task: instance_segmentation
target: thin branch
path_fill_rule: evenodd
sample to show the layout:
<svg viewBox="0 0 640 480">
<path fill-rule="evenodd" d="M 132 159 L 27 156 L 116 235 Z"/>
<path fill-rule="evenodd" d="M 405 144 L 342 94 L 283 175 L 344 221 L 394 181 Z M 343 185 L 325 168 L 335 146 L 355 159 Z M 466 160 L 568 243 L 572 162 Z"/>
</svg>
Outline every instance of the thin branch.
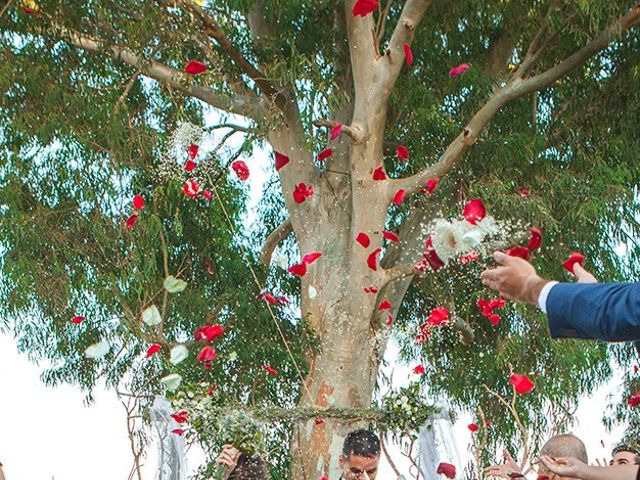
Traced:
<svg viewBox="0 0 640 480">
<path fill-rule="evenodd" d="M 123 92 L 118 99 L 114 108 L 114 113 L 118 113 L 121 107 L 124 103 L 129 93 L 135 82 L 142 72 L 138 69 L 127 83 Z"/>
<path fill-rule="evenodd" d="M 454 321 L 450 324 L 453 329 L 459 332 L 460 336 L 460 341 L 463 345 L 467 346 L 472 344 L 475 338 L 475 334 L 473 328 L 459 316 L 455 314 Z"/>
<path fill-rule="evenodd" d="M 397 477 L 400 477 L 400 472 L 393 461 L 386 447 L 386 445 L 382 436 L 380 436 L 380 442 L 382 449 L 383 452 L 388 462 L 391 466 Z"/>
<path fill-rule="evenodd" d="M 342 132 L 348 136 L 356 143 L 358 143 L 364 139 L 364 133 L 360 127 L 352 125 L 343 125 Z M 336 121 L 325 119 L 318 119 L 313 122 L 314 126 L 321 128 L 325 127 L 331 129 L 339 125 L 341 123 Z"/>
<path fill-rule="evenodd" d="M 2 17 L 7 10 L 12 4 L 14 0 L 9 0 L 0 11 L 0 18 Z"/>
<path fill-rule="evenodd" d="M 385 7 L 382 12 L 380 16 L 376 29 L 377 33 L 376 38 L 376 48 L 379 52 L 379 46 L 384 36 L 385 32 L 387 19 L 389 15 L 393 1 L 394 0 L 387 0 Z"/>
<path fill-rule="evenodd" d="M 289 234 L 293 232 L 293 228 L 290 220 L 288 219 L 280 224 L 267 238 L 260 254 L 260 262 L 268 267 L 271 262 L 271 258 L 274 251 L 278 244 L 286 238 Z"/>
</svg>

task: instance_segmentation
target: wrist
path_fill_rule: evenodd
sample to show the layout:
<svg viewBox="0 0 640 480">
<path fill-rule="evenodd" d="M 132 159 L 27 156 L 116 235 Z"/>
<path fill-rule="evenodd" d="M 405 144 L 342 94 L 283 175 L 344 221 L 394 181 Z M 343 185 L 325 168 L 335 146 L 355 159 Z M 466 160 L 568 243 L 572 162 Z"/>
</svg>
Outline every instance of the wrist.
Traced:
<svg viewBox="0 0 640 480">
<path fill-rule="evenodd" d="M 521 296 L 522 300 L 528 303 L 536 305 L 543 289 L 545 285 L 551 281 L 541 278 L 536 274 L 532 274 L 526 279 L 522 294 Z"/>
</svg>

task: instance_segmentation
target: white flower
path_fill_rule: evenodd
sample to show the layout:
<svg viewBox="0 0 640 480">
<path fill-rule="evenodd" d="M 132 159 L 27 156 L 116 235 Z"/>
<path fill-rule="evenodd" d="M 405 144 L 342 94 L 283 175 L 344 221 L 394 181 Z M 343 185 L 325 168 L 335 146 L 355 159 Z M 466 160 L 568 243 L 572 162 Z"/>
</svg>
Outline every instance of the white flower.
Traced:
<svg viewBox="0 0 640 480">
<path fill-rule="evenodd" d="M 435 222 L 433 238 L 433 247 L 439 258 L 445 262 L 449 259 L 457 256 L 458 250 L 463 236 L 466 232 L 462 230 L 459 225 L 440 219 Z"/>
<path fill-rule="evenodd" d="M 315 287 L 311 285 L 309 285 L 308 290 L 309 298 L 312 300 L 316 298 L 317 296 L 317 291 Z"/>
<path fill-rule="evenodd" d="M 188 356 L 188 349 L 183 345 L 177 345 L 171 349 L 170 354 L 170 361 L 174 366 L 185 360 Z"/>
<path fill-rule="evenodd" d="M 105 356 L 108 352 L 110 347 L 109 347 L 108 343 L 102 340 L 89 346 L 85 351 L 85 357 L 93 359 L 99 359 Z"/>
<path fill-rule="evenodd" d="M 499 234 L 503 229 L 492 216 L 487 215 L 487 216 L 477 223 L 476 227 L 480 231 L 486 236 L 494 236 Z"/>
<path fill-rule="evenodd" d="M 146 324 L 150 326 L 155 326 L 160 324 L 162 320 L 160 313 L 158 309 L 155 305 L 151 305 L 151 306 L 145 309 L 142 313 L 142 321 Z"/>
<path fill-rule="evenodd" d="M 164 279 L 163 285 L 166 291 L 170 293 L 177 293 L 181 292 L 187 288 L 187 284 L 184 280 L 178 279 L 172 275 L 170 275 Z"/>
<path fill-rule="evenodd" d="M 182 379 L 181 375 L 173 373 L 163 377 L 160 381 L 169 391 L 174 391 L 180 386 Z"/>
<path fill-rule="evenodd" d="M 477 229 L 472 229 L 463 235 L 462 240 L 462 246 L 466 249 L 471 249 L 480 245 L 484 238 L 484 233 Z"/>
</svg>

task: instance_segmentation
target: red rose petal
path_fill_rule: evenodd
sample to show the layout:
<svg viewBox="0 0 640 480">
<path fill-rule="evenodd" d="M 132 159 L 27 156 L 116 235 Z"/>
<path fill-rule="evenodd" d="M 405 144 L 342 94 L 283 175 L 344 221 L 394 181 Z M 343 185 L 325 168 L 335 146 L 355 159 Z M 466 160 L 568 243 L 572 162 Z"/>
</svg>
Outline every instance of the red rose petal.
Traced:
<svg viewBox="0 0 640 480">
<path fill-rule="evenodd" d="M 303 256 L 302 261 L 303 263 L 307 264 L 311 264 L 321 257 L 323 253 L 317 252 L 312 252 Z"/>
<path fill-rule="evenodd" d="M 392 314 L 389 314 L 385 322 L 387 326 L 391 326 L 393 323 L 394 318 Z"/>
<path fill-rule="evenodd" d="M 265 364 L 264 363 L 263 368 L 269 375 L 274 376 L 277 374 L 277 371 L 271 367 L 267 364 Z"/>
<path fill-rule="evenodd" d="M 369 236 L 365 233 L 363 232 L 359 232 L 356 238 L 356 240 L 359 244 L 365 248 L 368 248 L 370 244 L 370 240 Z"/>
<path fill-rule="evenodd" d="M 214 197 L 213 196 L 211 192 L 207 190 L 203 190 L 202 194 L 205 199 L 210 200 Z M 211 272 L 210 273 L 211 275 Z"/>
<path fill-rule="evenodd" d="M 406 58 L 406 63 L 410 68 L 413 64 L 413 54 L 410 46 L 408 43 L 404 43 L 403 46 L 404 53 Z"/>
<path fill-rule="evenodd" d="M 274 151 L 275 159 L 275 168 L 276 172 L 277 172 L 287 164 L 288 164 L 290 160 L 287 156 L 276 151 Z"/>
<path fill-rule="evenodd" d="M 193 161 L 196 157 L 198 153 L 200 147 L 194 144 L 191 144 L 188 148 L 188 153 L 189 159 Z"/>
<path fill-rule="evenodd" d="M 440 325 L 446 322 L 449 318 L 449 313 L 447 309 L 443 307 L 437 307 L 432 310 L 430 315 L 427 320 L 427 323 L 431 325 L 436 326 Z"/>
<path fill-rule="evenodd" d="M 435 190 L 439 183 L 439 178 L 434 178 L 432 179 L 428 179 L 425 183 L 426 189 L 426 193 L 429 194 L 433 194 Z"/>
<path fill-rule="evenodd" d="M 355 4 L 354 4 L 352 12 L 353 16 L 358 16 L 358 15 L 363 17 L 375 11 L 378 7 L 378 2 L 375 0 L 356 0 Z"/>
<path fill-rule="evenodd" d="M 314 192 L 312 186 L 308 186 L 304 183 L 300 183 L 295 186 L 293 193 L 293 197 L 295 202 L 299 204 L 303 203 L 307 198 L 312 196 Z"/>
<path fill-rule="evenodd" d="M 487 317 L 491 323 L 495 326 L 499 325 L 501 318 L 498 314 L 491 314 Z"/>
<path fill-rule="evenodd" d="M 384 167 L 378 167 L 373 171 L 372 176 L 373 180 L 378 181 L 386 180 L 387 176 L 383 168 Z"/>
<path fill-rule="evenodd" d="M 175 434 L 181 436 L 183 435 L 185 431 L 182 429 L 178 428 L 171 431 Z"/>
<path fill-rule="evenodd" d="M 181 424 L 188 422 L 188 412 L 186 411 L 178 411 L 180 412 L 175 412 L 169 415 L 178 423 Z"/>
<path fill-rule="evenodd" d="M 29 15 L 33 15 L 35 12 L 35 11 L 25 6 L 21 5 L 19 7 L 25 14 Z"/>
<path fill-rule="evenodd" d="M 577 262 L 581 267 L 583 264 L 584 260 L 584 256 L 578 252 L 573 252 L 569 257 L 562 265 L 565 269 L 571 273 L 574 273 L 573 268 L 574 270 L 574 266 Z"/>
<path fill-rule="evenodd" d="M 194 180 L 187 180 L 183 186 L 183 193 L 189 197 L 192 198 L 196 198 L 200 192 L 200 188 L 198 183 Z"/>
<path fill-rule="evenodd" d="M 367 264 L 370 269 L 374 271 L 377 271 L 377 257 L 380 253 L 382 249 L 378 247 L 368 256 L 367 260 Z"/>
<path fill-rule="evenodd" d="M 149 358 L 150 357 L 159 351 L 160 351 L 161 347 L 161 345 L 157 344 L 152 344 L 148 349 L 145 355 L 145 358 Z"/>
<path fill-rule="evenodd" d="M 539 249 L 542 243 L 542 234 L 541 230 L 536 227 L 530 227 L 530 238 L 527 247 L 528 250 L 533 251 Z"/>
<path fill-rule="evenodd" d="M 404 189 L 399 189 L 394 196 L 393 201 L 394 205 L 400 205 L 404 202 L 406 194 L 406 193 Z"/>
<path fill-rule="evenodd" d="M 130 228 L 129 229 L 133 228 L 136 223 L 138 219 L 138 215 L 134 215 L 136 214 L 132 215 L 126 220 L 125 224 L 126 228 Z"/>
<path fill-rule="evenodd" d="M 529 188 L 525 187 L 524 187 L 522 188 L 521 188 L 516 192 L 519 196 L 524 198 L 529 196 L 531 192 Z"/>
<path fill-rule="evenodd" d="M 479 255 L 477 251 L 473 250 L 467 254 L 461 256 L 459 260 L 461 264 L 467 264 L 473 261 L 477 261 L 479 259 Z"/>
<path fill-rule="evenodd" d="M 366 293 L 370 293 L 374 294 L 378 292 L 378 288 L 377 287 L 372 285 L 373 286 L 366 287 L 364 288 L 364 292 Z"/>
<path fill-rule="evenodd" d="M 466 220 L 471 224 L 475 225 L 486 216 L 486 211 L 485 207 L 483 203 L 480 199 L 475 199 L 468 202 L 465 206 L 463 211 L 463 215 Z"/>
<path fill-rule="evenodd" d="M 317 425 L 321 425 L 325 423 L 324 419 L 320 418 L 315 418 L 314 420 L 314 424 Z"/>
<path fill-rule="evenodd" d="M 330 130 L 330 141 L 336 140 L 340 135 L 344 126 L 342 125 L 344 124 L 338 124 Z"/>
<path fill-rule="evenodd" d="M 83 316 L 74 316 L 72 319 L 72 323 L 77 324 L 79 324 L 85 321 L 85 317 Z"/>
<path fill-rule="evenodd" d="M 307 273 L 307 267 L 305 263 L 300 263 L 302 264 L 297 264 L 289 267 L 288 270 L 291 274 L 302 277 Z"/>
<path fill-rule="evenodd" d="M 454 68 L 453 68 L 449 71 L 449 75 L 450 77 L 454 77 L 462 74 L 466 72 L 470 67 L 468 64 L 464 63 Z"/>
<path fill-rule="evenodd" d="M 206 325 L 197 329 L 194 333 L 194 338 L 197 340 L 204 340 L 210 342 L 216 338 L 221 337 L 224 333 L 224 329 L 221 325 L 215 324 L 217 325 Z"/>
<path fill-rule="evenodd" d="M 396 153 L 399 161 L 402 162 L 409 158 L 409 153 L 408 149 L 404 146 L 401 145 L 396 148 Z"/>
<path fill-rule="evenodd" d="M 250 172 L 248 167 L 246 163 L 242 160 L 238 160 L 233 162 L 231 166 L 234 171 L 238 177 L 241 181 L 245 181 L 249 178 Z"/>
<path fill-rule="evenodd" d="M 133 198 L 132 202 L 133 206 L 136 210 L 140 210 L 144 208 L 145 204 L 144 198 L 140 195 L 135 195 Z"/>
<path fill-rule="evenodd" d="M 378 311 L 384 311 L 389 310 L 392 308 L 392 304 L 389 300 L 385 300 L 381 302 L 378 307 Z"/>
<path fill-rule="evenodd" d="M 323 161 L 332 156 L 332 152 L 333 153 L 331 148 L 326 148 L 319 153 L 317 158 L 319 162 L 320 161 Z"/>
<path fill-rule="evenodd" d="M 445 264 L 438 256 L 435 250 L 431 249 L 424 252 L 424 256 L 427 261 L 432 269 L 436 271 L 445 266 Z"/>
<path fill-rule="evenodd" d="M 399 237 L 394 233 L 389 231 L 383 230 L 383 232 L 382 233 L 384 238 L 394 243 L 399 241 Z"/>
<path fill-rule="evenodd" d="M 637 392 L 632 395 L 628 397 L 627 401 L 628 405 L 634 408 L 640 405 L 640 393 Z"/>
<path fill-rule="evenodd" d="M 530 259 L 530 253 L 528 249 L 524 247 L 520 246 L 519 246 L 506 250 L 507 255 L 514 257 L 519 257 L 524 259 L 525 260 L 529 261 Z"/>
<path fill-rule="evenodd" d="M 197 356 L 197 360 L 201 362 L 209 362 L 214 360 L 217 358 L 217 354 L 215 350 L 209 345 L 205 345 L 201 350 Z"/>
<path fill-rule="evenodd" d="M 447 463 L 442 462 L 438 465 L 436 473 L 445 475 L 447 478 L 451 479 L 455 479 L 456 473 L 456 469 L 454 465 Z"/>
<path fill-rule="evenodd" d="M 532 391 L 535 385 L 526 375 L 520 374 L 512 374 L 509 379 L 509 381 L 514 387 L 517 393 L 522 394 L 526 394 Z"/>
<path fill-rule="evenodd" d="M 193 160 L 188 160 L 185 162 L 184 169 L 187 172 L 191 172 L 195 169 L 197 165 L 196 164 Z"/>
<path fill-rule="evenodd" d="M 478 431 L 479 430 L 479 426 L 477 424 L 473 423 L 472 423 L 468 425 L 468 429 L 472 432 L 474 433 Z"/>
<path fill-rule="evenodd" d="M 414 367 L 413 372 L 414 374 L 421 375 L 425 374 L 426 371 L 424 366 L 421 364 Z"/>
<path fill-rule="evenodd" d="M 196 60 L 192 60 L 188 62 L 184 68 L 184 72 L 195 75 L 202 73 L 207 70 L 207 66 L 203 63 Z"/>
</svg>

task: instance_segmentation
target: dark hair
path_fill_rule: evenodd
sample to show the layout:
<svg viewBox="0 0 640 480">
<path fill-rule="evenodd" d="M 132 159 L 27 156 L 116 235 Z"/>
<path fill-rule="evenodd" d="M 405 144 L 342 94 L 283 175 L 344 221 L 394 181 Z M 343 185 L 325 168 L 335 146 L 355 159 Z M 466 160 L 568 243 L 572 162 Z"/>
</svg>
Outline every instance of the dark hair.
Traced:
<svg viewBox="0 0 640 480">
<path fill-rule="evenodd" d="M 639 463 L 640 465 L 640 452 L 636 449 L 628 445 L 624 444 L 621 444 L 617 446 L 612 450 L 612 456 L 614 456 L 619 453 L 623 452 L 627 452 L 631 453 L 635 455 L 634 464 L 638 465 Z"/>
<path fill-rule="evenodd" d="M 368 457 L 377 457 L 380 453 L 380 441 L 377 435 L 371 431 L 366 429 L 358 429 L 349 433 L 345 439 L 343 446 L 343 455 L 347 456 L 354 455 Z"/>
<path fill-rule="evenodd" d="M 237 466 L 229 475 L 228 480 L 267 480 L 268 476 L 266 466 L 262 458 L 258 455 L 251 457 L 243 453 L 241 453 L 237 461 Z"/>
</svg>

